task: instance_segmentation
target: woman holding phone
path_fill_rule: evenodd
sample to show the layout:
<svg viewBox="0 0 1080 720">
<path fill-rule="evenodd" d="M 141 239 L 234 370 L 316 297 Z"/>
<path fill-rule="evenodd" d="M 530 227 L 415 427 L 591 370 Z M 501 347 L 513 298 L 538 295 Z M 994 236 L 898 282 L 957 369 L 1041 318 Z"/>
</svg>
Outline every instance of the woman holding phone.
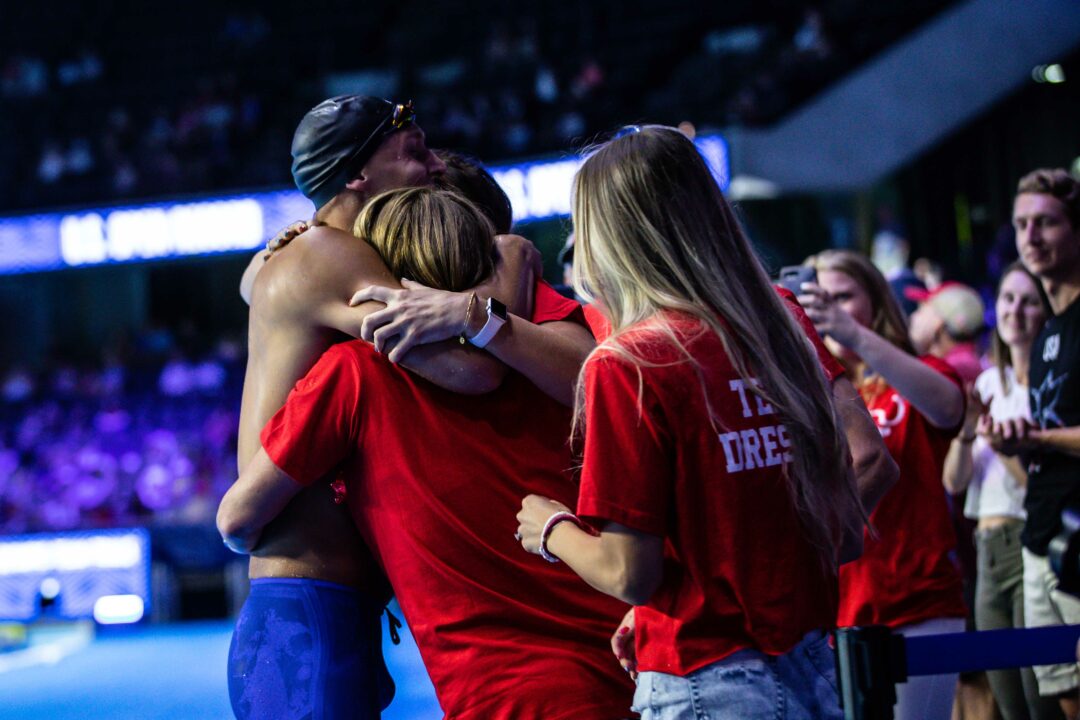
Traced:
<svg viewBox="0 0 1080 720">
<path fill-rule="evenodd" d="M 940 478 L 945 455 L 964 418 L 964 397 L 960 378 L 950 366 L 935 357 L 916 357 L 911 345 L 904 316 L 885 279 L 865 256 L 848 250 L 828 250 L 808 261 L 817 269 L 818 282 L 804 285 L 799 299 L 860 392 L 901 472 L 899 482 L 887 493 L 870 517 L 875 533 L 866 532 L 863 557 L 841 569 L 839 626 L 883 624 L 904 635 L 962 632 L 967 611 L 962 598 L 960 574 L 951 557 L 957 544 Z M 896 717 L 900 720 L 948 720 L 951 715 L 957 675 L 937 675 L 913 678 L 897 686 Z"/>
</svg>

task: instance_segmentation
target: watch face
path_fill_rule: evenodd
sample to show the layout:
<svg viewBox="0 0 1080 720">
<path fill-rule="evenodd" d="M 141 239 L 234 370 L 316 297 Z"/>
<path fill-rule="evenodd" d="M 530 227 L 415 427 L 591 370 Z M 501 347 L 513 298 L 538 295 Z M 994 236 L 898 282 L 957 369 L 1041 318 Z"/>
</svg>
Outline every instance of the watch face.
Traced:
<svg viewBox="0 0 1080 720">
<path fill-rule="evenodd" d="M 502 302 L 492 296 L 488 302 L 489 314 L 496 316 L 505 321 L 507 317 L 507 308 Z"/>
</svg>

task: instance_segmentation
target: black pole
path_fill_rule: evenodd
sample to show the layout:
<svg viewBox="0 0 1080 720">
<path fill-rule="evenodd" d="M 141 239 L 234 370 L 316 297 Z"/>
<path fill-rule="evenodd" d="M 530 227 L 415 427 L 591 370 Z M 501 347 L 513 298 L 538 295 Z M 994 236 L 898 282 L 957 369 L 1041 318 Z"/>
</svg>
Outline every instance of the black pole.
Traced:
<svg viewBox="0 0 1080 720">
<path fill-rule="evenodd" d="M 840 698 L 846 720 L 894 720 L 893 707 L 896 701 L 895 683 L 907 681 L 904 637 L 893 635 L 890 629 L 884 626 L 839 628 L 835 632 L 837 667 L 840 686 Z"/>
</svg>

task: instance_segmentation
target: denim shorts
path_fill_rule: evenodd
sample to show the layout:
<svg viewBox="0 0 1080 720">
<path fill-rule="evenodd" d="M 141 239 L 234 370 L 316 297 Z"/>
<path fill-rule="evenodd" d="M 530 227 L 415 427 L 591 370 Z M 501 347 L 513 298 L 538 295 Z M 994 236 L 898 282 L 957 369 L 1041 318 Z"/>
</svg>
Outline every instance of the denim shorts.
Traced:
<svg viewBox="0 0 1080 720">
<path fill-rule="evenodd" d="M 646 720 L 841 720 L 834 653 L 822 631 L 814 631 L 787 653 L 773 657 L 754 650 L 743 650 L 683 677 L 657 672 L 641 672 L 632 707 Z"/>
</svg>

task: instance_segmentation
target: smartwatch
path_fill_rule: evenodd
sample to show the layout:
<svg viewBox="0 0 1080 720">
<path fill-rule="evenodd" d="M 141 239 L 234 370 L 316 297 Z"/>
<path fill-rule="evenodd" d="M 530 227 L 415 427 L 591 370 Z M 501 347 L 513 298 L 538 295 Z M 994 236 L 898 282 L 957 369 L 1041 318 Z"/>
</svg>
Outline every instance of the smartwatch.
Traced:
<svg viewBox="0 0 1080 720">
<path fill-rule="evenodd" d="M 489 297 L 486 305 L 487 319 L 482 329 L 473 337 L 469 339 L 470 343 L 478 348 L 484 348 L 491 341 L 507 320 L 507 310 L 505 305 L 494 297 Z"/>
</svg>

